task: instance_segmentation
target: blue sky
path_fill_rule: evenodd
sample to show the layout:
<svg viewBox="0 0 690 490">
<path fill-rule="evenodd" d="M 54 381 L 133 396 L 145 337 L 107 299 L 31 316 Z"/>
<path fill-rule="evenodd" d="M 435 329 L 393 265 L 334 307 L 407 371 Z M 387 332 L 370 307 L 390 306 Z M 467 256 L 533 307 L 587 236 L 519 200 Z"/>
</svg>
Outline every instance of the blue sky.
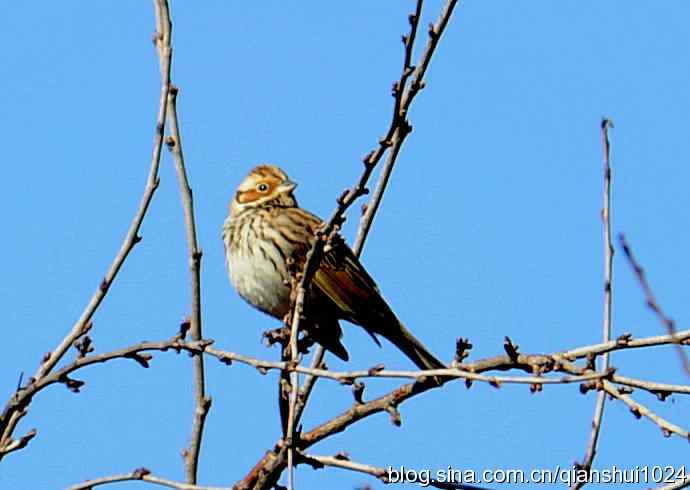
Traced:
<svg viewBox="0 0 690 490">
<path fill-rule="evenodd" d="M 599 125 L 602 115 L 612 117 L 613 230 L 626 233 L 665 310 L 684 328 L 688 321 L 689 171 L 690 81 L 686 2 L 502 1 L 464 1 L 457 9 L 409 117 L 415 129 L 406 142 L 362 258 L 400 319 L 442 359 L 451 360 L 456 336 L 470 337 L 474 359 L 502 353 L 503 336 L 514 338 L 524 352 L 548 352 L 599 342 L 602 311 L 601 155 Z M 3 401 L 13 392 L 20 372 L 32 374 L 43 353 L 56 345 L 80 313 L 116 252 L 137 206 L 148 171 L 159 88 L 157 58 L 150 41 L 154 24 L 151 2 L 6 3 L 0 25 L 4 187 L 0 199 L 6 221 L 0 273 L 7 283 L 0 293 L 5 322 L 0 388 Z M 386 131 L 392 104 L 390 85 L 399 76 L 403 34 L 414 2 L 174 2 L 174 81 L 178 86 L 182 135 L 195 202 L 203 263 L 203 332 L 221 348 L 274 360 L 280 354 L 261 345 L 260 333 L 278 324 L 242 303 L 226 279 L 220 230 L 232 191 L 250 168 L 261 161 L 279 163 L 299 185 L 296 195 L 303 206 L 324 217 L 332 213 L 336 197 L 360 175 L 362 158 Z M 88 383 L 77 396 L 58 385 L 37 396 L 17 433 L 36 427 L 39 433 L 28 448 L 3 460 L 0 487 L 22 489 L 51 489 L 144 466 L 164 477 L 183 479 L 180 452 L 189 437 L 192 410 L 191 363 L 186 355 L 157 354 L 149 371 L 124 360 L 90 368 L 77 376 Z M 584 455 L 595 397 L 580 395 L 576 386 L 553 386 L 534 396 L 524 387 L 475 385 L 470 391 L 455 383 L 401 405 L 403 428 L 392 427 L 386 414 L 373 417 L 311 449 L 319 455 L 347 451 L 353 460 L 381 466 L 404 465 L 422 469 L 547 468 L 567 466 Z M 94 320 L 93 340 L 99 351 L 172 336 L 189 309 L 184 231 L 175 175 L 167 154 L 161 168 L 161 184 L 141 232 L 142 237 Z M 206 428 L 199 482 L 227 486 L 242 477 L 279 436 L 275 373 L 262 377 L 250 368 L 208 361 L 208 391 L 214 400 Z M 666 438 L 647 420 L 636 421 L 623 404 L 608 403 L 596 467 L 687 463 L 687 441 Z M 636 338 L 664 332 L 646 306 L 634 277 L 620 252 L 614 262 L 614 334 L 630 331 Z M 686 384 L 676 353 L 668 347 L 612 356 L 621 375 Z M 333 369 L 362 368 L 381 362 L 392 369 L 411 366 L 390 344 L 378 349 L 361 329 L 347 325 L 344 340 L 352 356 L 349 365 L 330 359 Z M 351 406 L 350 390 L 323 380 L 304 415 L 307 429 Z M 374 479 L 334 469 L 320 472 L 301 466 L 297 472 L 298 488 L 350 489 Z M 636 391 L 635 398 L 686 429 L 688 400 L 680 395 L 661 405 L 650 395 Z M 385 392 L 394 382 L 369 380 L 365 397 Z M 428 1 L 423 26 L 436 17 L 441 2 Z M 357 218 L 356 205 L 343 232 L 352 241 Z M 112 488 L 142 488 L 142 483 L 126 483 Z"/>
</svg>

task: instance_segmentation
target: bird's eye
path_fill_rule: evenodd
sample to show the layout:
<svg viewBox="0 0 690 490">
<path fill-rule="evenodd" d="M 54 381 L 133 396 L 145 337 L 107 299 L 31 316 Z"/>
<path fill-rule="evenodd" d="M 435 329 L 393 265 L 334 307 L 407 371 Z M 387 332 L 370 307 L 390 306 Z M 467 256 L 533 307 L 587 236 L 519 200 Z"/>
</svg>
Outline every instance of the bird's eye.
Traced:
<svg viewBox="0 0 690 490">
<path fill-rule="evenodd" d="M 258 191 L 263 193 L 267 192 L 269 188 L 268 184 L 264 183 L 259 183 L 256 188 L 257 188 Z"/>
</svg>

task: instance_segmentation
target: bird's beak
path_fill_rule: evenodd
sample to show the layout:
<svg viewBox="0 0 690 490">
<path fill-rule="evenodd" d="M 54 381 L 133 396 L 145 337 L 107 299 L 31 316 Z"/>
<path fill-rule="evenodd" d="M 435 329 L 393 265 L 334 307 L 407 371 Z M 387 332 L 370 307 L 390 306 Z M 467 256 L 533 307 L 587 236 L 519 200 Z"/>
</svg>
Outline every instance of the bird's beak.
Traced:
<svg viewBox="0 0 690 490">
<path fill-rule="evenodd" d="M 285 180 L 280 184 L 279 188 L 279 192 L 284 193 L 289 193 L 293 191 L 297 186 L 297 183 L 290 180 Z"/>
</svg>

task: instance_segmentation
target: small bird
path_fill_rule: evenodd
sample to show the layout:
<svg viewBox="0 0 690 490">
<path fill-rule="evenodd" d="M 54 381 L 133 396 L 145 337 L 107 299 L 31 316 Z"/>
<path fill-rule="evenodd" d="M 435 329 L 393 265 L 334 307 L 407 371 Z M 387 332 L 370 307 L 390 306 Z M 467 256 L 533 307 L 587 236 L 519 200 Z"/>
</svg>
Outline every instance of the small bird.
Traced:
<svg viewBox="0 0 690 490">
<path fill-rule="evenodd" d="M 297 185 L 278 166 L 260 165 L 251 170 L 235 192 L 223 228 L 223 238 L 230 281 L 242 298 L 261 311 L 282 320 L 291 308 L 291 269 L 302 270 L 307 254 L 315 240 L 315 233 L 323 224 L 322 220 L 299 207 L 293 193 Z M 341 359 L 347 361 L 349 356 L 341 341 L 342 333 L 339 320 L 343 319 L 363 327 L 380 347 L 377 334 L 389 340 L 421 369 L 441 369 L 447 367 L 427 350 L 400 322 L 382 297 L 374 281 L 342 238 L 336 235 L 329 245 L 312 280 L 306 301 L 306 319 L 300 323 L 313 339 Z M 295 266 L 289 265 L 289 258 L 294 261 Z"/>
</svg>

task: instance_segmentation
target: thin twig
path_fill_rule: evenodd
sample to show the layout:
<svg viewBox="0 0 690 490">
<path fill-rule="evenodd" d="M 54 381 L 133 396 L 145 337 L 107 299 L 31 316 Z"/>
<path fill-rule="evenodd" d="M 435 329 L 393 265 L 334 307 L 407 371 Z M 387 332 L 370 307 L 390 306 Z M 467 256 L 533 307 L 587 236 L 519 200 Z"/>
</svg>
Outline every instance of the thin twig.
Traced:
<svg viewBox="0 0 690 490">
<path fill-rule="evenodd" d="M 73 343 L 91 328 L 91 319 L 105 297 L 130 252 L 141 239 L 138 233 L 159 182 L 158 174 L 166 116 L 167 99 L 170 88 L 170 73 L 171 53 L 168 26 L 164 25 L 157 19 L 156 43 L 160 51 L 160 63 L 161 85 L 152 156 L 145 188 L 138 208 L 118 252 L 105 275 L 78 319 L 56 348 L 44 357 L 41 364 L 31 379 L 29 384 L 46 376 L 63 357 Z M 3 414 L 0 418 L 0 447 L 5 447 L 20 420 L 27 412 L 25 405 L 21 410 Z M 0 451 L 0 460 L 8 453 Z"/>
<path fill-rule="evenodd" d="M 311 374 L 307 374 L 303 385 L 300 391 L 297 403 L 295 415 L 295 424 L 299 424 L 299 423 L 307 402 L 310 396 L 315 384 L 318 379 L 318 376 Z M 325 349 L 319 345 L 316 349 L 311 362 L 311 369 L 320 369 L 324 367 L 323 361 L 325 354 Z"/>
<path fill-rule="evenodd" d="M 611 238 L 611 178 L 609 129 L 614 126 L 609 119 L 604 118 L 601 123 L 601 134 L 603 153 L 603 178 L 604 182 L 603 199 L 603 204 L 601 212 L 601 218 L 603 223 L 604 247 L 604 296 L 603 319 L 603 342 L 607 342 L 611 339 L 612 325 L 612 272 L 614 251 Z M 596 452 L 603 419 L 606 396 L 605 391 L 598 391 L 591 427 L 590 439 L 585 456 L 579 467 L 586 470 L 591 469 Z M 604 353 L 601 360 L 600 370 L 608 370 L 610 364 L 609 353 Z M 570 488 L 578 489 L 585 485 L 584 481 L 577 480 Z"/>
<path fill-rule="evenodd" d="M 667 330 L 669 334 L 674 335 L 677 333 L 675 325 L 675 321 L 666 315 L 657 301 L 647 280 L 644 269 L 636 259 L 628 242 L 623 234 L 619 234 L 619 241 L 622 247 L 626 257 L 629 263 L 633 269 L 637 277 L 641 287 L 644 293 L 647 306 L 653 311 L 659 320 Z M 683 367 L 688 375 L 690 375 L 690 362 L 686 353 L 679 345 L 677 349 L 681 360 Z"/>
<path fill-rule="evenodd" d="M 167 138 L 166 142 L 173 156 L 179 185 L 185 223 L 185 229 L 189 260 L 191 302 L 190 333 L 193 340 L 197 341 L 202 340 L 201 297 L 200 272 L 202 253 L 198 245 L 193 200 L 193 194 L 188 180 L 178 120 L 177 99 L 179 91 L 177 87 L 172 86 L 168 98 L 168 118 L 171 135 Z M 206 396 L 205 389 L 205 379 L 204 360 L 202 355 L 193 356 L 195 406 L 189 447 L 183 450 L 187 480 L 194 485 L 197 481 L 198 463 L 205 421 L 212 402 L 211 398 Z M 155 0 L 155 6 L 163 12 L 169 12 L 167 0 Z"/>
<path fill-rule="evenodd" d="M 602 387 L 608 394 L 626 404 L 636 418 L 646 417 L 660 428 L 664 436 L 668 438 L 671 434 L 675 434 L 687 440 L 690 436 L 688 431 L 664 419 L 652 411 L 647 407 L 632 399 L 629 395 L 622 393 L 611 383 L 606 380 L 602 380 Z"/>
<path fill-rule="evenodd" d="M 649 392 L 657 396 L 662 401 L 671 394 L 690 394 L 690 385 L 684 385 L 661 383 L 647 381 L 634 378 L 626 377 L 615 374 L 610 377 L 610 381 L 616 384 L 638 388 Z"/>
<path fill-rule="evenodd" d="M 108 476 L 90 480 L 69 487 L 68 490 L 90 490 L 95 487 L 115 483 L 127 481 L 142 481 L 177 490 L 230 490 L 230 487 L 223 487 L 201 486 L 172 480 L 152 475 L 148 469 L 144 468 L 140 468 L 128 474 L 116 475 Z"/>
<path fill-rule="evenodd" d="M 565 384 L 609 378 L 611 382 L 644 389 L 658 396 L 673 393 L 690 393 L 690 387 L 683 385 L 671 385 L 627 378 L 608 372 L 601 373 L 582 368 L 572 367 L 569 362 L 579 359 L 594 357 L 607 352 L 674 344 L 678 340 L 686 342 L 690 339 L 690 330 L 679 331 L 674 335 L 664 335 L 631 340 L 626 342 L 614 341 L 578 348 L 568 351 L 550 354 L 518 354 L 514 357 L 506 356 L 496 356 L 467 363 L 459 364 L 455 367 L 441 370 L 417 371 L 367 370 L 340 372 L 254 358 L 237 353 L 217 349 L 211 346 L 213 340 L 184 341 L 179 334 L 171 339 L 157 342 L 143 342 L 109 352 L 79 357 L 59 370 L 17 390 L 4 408 L 2 418 L 21 410 L 29 404 L 34 396 L 48 386 L 59 383 L 80 387 L 82 383 L 68 376 L 85 367 L 118 359 L 130 359 L 147 368 L 152 358 L 146 353 L 153 351 L 184 351 L 196 355 L 207 354 L 226 364 L 237 362 L 251 366 L 263 374 L 269 370 L 294 371 L 314 377 L 325 377 L 347 384 L 364 377 L 408 378 L 420 381 L 435 376 L 485 382 L 497 387 L 503 384 Z M 495 370 L 505 371 L 513 369 L 522 370 L 529 373 L 540 372 L 541 376 L 486 376 L 479 373 Z M 560 371 L 574 376 L 552 377 L 542 376 L 550 371 Z M 5 446 L 0 446 L 0 453 Z"/>
<path fill-rule="evenodd" d="M 413 50 L 423 6 L 423 0 L 418 0 L 416 5 L 415 12 L 409 16 L 410 29 L 408 34 L 402 38 L 405 50 L 401 75 L 398 81 L 394 83 L 392 91 L 395 100 L 393 112 L 388 133 L 391 137 L 385 138 L 392 143 L 391 148 L 372 197 L 366 207 L 359 224 L 357 235 L 353 248 L 355 255 L 360 255 L 375 215 L 378 209 L 404 139 L 412 129 L 406 119 L 406 111 L 403 107 L 403 97 L 408 90 L 408 80 L 416 70 L 412 63 Z"/>
<path fill-rule="evenodd" d="M 406 483 L 403 481 L 397 481 L 391 478 L 391 472 L 385 468 L 351 461 L 347 455 L 341 454 L 334 456 L 325 456 L 309 454 L 302 454 L 301 457 L 305 460 L 304 462 L 310 465 L 315 469 L 319 469 L 325 466 L 340 468 L 373 476 L 385 483 Z M 468 485 L 450 482 L 442 482 L 431 479 L 427 482 L 416 482 L 423 486 L 438 488 L 446 490 L 486 490 L 485 488 L 472 485 Z"/>
</svg>

